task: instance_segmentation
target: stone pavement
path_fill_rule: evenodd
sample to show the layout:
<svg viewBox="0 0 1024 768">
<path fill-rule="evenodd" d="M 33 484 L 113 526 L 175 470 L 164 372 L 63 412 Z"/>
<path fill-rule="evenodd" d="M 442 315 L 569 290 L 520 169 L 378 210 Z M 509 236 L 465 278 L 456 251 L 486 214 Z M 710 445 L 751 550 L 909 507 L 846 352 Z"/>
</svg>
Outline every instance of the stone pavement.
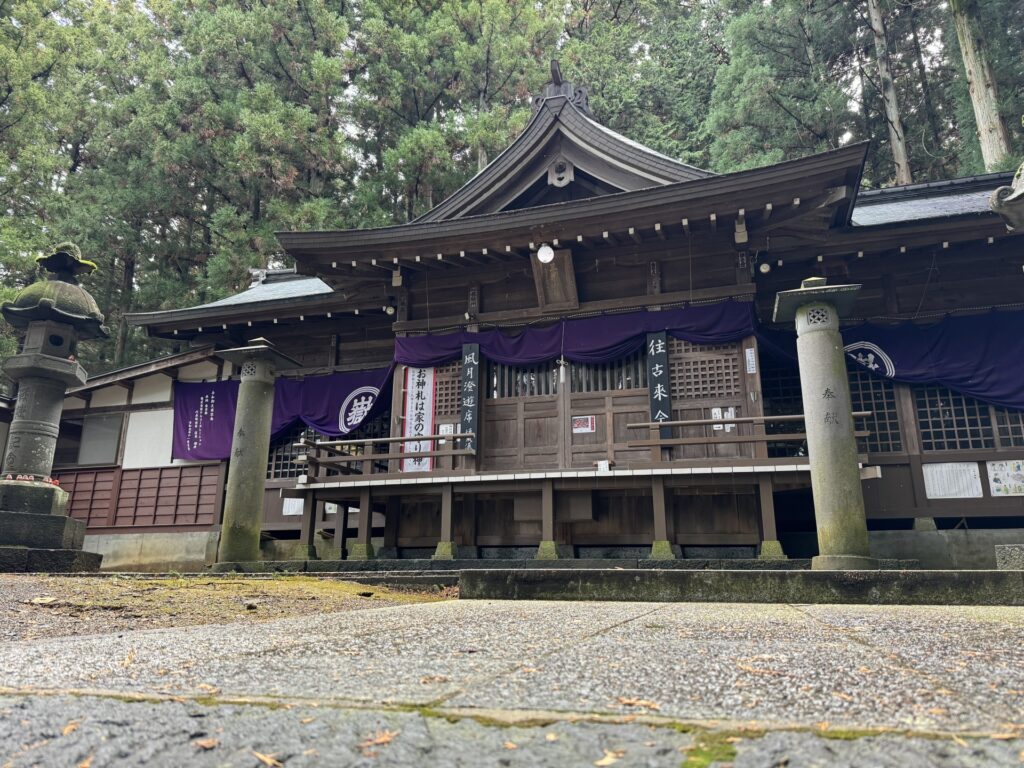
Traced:
<svg viewBox="0 0 1024 768">
<path fill-rule="evenodd" d="M 454 601 L 288 619 L 253 625 L 224 624 L 0 644 L 0 766 L 213 765 L 247 766 L 302 765 L 587 766 L 591 765 L 900 766 L 1024 765 L 1024 609 L 984 607 L 691 604 Z"/>
</svg>

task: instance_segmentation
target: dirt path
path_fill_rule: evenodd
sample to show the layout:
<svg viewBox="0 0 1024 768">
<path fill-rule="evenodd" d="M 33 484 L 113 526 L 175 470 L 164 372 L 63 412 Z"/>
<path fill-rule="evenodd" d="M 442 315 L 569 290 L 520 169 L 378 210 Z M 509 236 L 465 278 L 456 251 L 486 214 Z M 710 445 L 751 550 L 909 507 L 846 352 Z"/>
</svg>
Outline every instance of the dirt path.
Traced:
<svg viewBox="0 0 1024 768">
<path fill-rule="evenodd" d="M 445 598 L 445 593 L 404 591 L 329 579 L 294 576 L 263 578 L 228 576 L 139 577 L 135 576 L 75 577 L 27 575 L 0 575 L 0 641 L 27 640 L 59 636 L 97 634 L 129 630 L 234 622 L 257 622 L 322 613 L 358 610 L 386 605 L 434 601 Z"/>
</svg>

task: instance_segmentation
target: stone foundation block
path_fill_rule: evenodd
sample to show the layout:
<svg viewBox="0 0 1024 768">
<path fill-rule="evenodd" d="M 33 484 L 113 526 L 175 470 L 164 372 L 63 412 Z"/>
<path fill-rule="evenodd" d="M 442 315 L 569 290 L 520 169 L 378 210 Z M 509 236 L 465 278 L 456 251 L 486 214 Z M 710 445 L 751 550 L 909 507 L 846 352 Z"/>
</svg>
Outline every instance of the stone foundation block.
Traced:
<svg viewBox="0 0 1024 768">
<path fill-rule="evenodd" d="M 431 559 L 434 560 L 455 560 L 457 547 L 453 541 L 439 541 L 434 554 Z"/>
<path fill-rule="evenodd" d="M 558 547 L 554 541 L 541 541 L 534 559 L 543 560 L 555 560 L 559 559 Z"/>
<path fill-rule="evenodd" d="M 760 552 L 757 559 L 764 560 L 784 560 L 788 559 L 782 548 L 781 542 L 774 540 L 766 540 L 761 542 Z"/>
<path fill-rule="evenodd" d="M 829 571 L 868 570 L 879 570 L 880 562 L 874 558 L 851 555 L 820 555 L 812 558 L 811 565 L 812 570 Z"/>
<path fill-rule="evenodd" d="M 648 559 L 653 560 L 673 560 L 677 559 L 676 547 L 673 546 L 669 540 L 655 540 L 652 545 Z"/>
<path fill-rule="evenodd" d="M 94 571 L 98 570 L 102 561 L 102 555 L 75 549 L 53 549 L 0 546 L 0 572 L 37 572 L 60 573 Z"/>
<path fill-rule="evenodd" d="M 57 486 L 39 481 L 12 481 L 0 480 L 0 510 L 31 514 L 64 516 L 69 498 L 68 492 Z"/>
<path fill-rule="evenodd" d="M 374 550 L 372 544 L 349 543 L 347 547 L 348 560 L 369 560 L 374 559 Z"/>
<path fill-rule="evenodd" d="M 1020 570 L 1024 571 L 1024 543 L 1020 544 L 1010 544 L 994 545 L 997 569 L 1000 570 Z"/>
<path fill-rule="evenodd" d="M 0 510 L 0 546 L 20 546 L 50 549 L 82 549 L 86 524 L 76 519 L 57 515 L 38 514 Z"/>
</svg>

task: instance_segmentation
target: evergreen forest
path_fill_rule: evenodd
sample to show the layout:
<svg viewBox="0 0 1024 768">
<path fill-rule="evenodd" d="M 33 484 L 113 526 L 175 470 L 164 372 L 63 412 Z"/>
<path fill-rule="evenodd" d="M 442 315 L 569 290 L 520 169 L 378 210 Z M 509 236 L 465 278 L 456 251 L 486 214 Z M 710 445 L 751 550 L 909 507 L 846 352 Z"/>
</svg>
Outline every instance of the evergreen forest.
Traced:
<svg viewBox="0 0 1024 768">
<path fill-rule="evenodd" d="M 607 127 L 688 163 L 723 173 L 764 165 L 861 141 L 871 142 L 863 182 L 870 187 L 922 182 L 1013 169 L 1024 155 L 1024 0 L 0 0 L 0 301 L 38 277 L 34 259 L 55 242 L 72 239 L 100 269 L 86 281 L 106 315 L 112 338 L 89 349 L 85 363 L 93 374 L 142 360 L 169 349 L 126 326 L 125 312 L 182 307 L 215 300 L 249 286 L 249 268 L 287 265 L 273 233 L 279 230 L 372 227 L 408 221 L 442 200 L 509 144 L 531 117 L 530 97 L 549 79 L 549 61 L 556 57 L 567 80 L 588 87 L 594 116 Z M 17 342 L 7 327 L 0 334 L 0 357 L 13 352 Z"/>
</svg>

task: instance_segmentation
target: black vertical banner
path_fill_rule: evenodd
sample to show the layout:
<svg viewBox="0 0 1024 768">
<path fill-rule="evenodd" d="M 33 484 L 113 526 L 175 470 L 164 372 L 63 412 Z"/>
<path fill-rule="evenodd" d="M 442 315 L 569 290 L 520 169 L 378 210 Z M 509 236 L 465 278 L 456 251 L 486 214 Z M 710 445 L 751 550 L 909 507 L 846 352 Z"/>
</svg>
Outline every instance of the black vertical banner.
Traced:
<svg viewBox="0 0 1024 768">
<path fill-rule="evenodd" d="M 465 449 L 476 450 L 478 446 L 479 418 L 482 393 L 480 382 L 480 357 L 479 344 L 464 344 L 462 348 L 462 361 L 460 391 L 460 422 L 458 431 L 462 433 L 472 433 L 473 437 L 460 440 L 461 447 Z"/>
<path fill-rule="evenodd" d="M 651 422 L 672 421 L 672 414 L 670 390 L 670 380 L 668 367 L 667 334 L 663 331 L 656 333 L 648 333 L 646 340 L 646 370 L 648 382 Z M 660 439 L 670 439 L 672 435 L 671 428 L 664 427 L 660 429 Z"/>
</svg>

